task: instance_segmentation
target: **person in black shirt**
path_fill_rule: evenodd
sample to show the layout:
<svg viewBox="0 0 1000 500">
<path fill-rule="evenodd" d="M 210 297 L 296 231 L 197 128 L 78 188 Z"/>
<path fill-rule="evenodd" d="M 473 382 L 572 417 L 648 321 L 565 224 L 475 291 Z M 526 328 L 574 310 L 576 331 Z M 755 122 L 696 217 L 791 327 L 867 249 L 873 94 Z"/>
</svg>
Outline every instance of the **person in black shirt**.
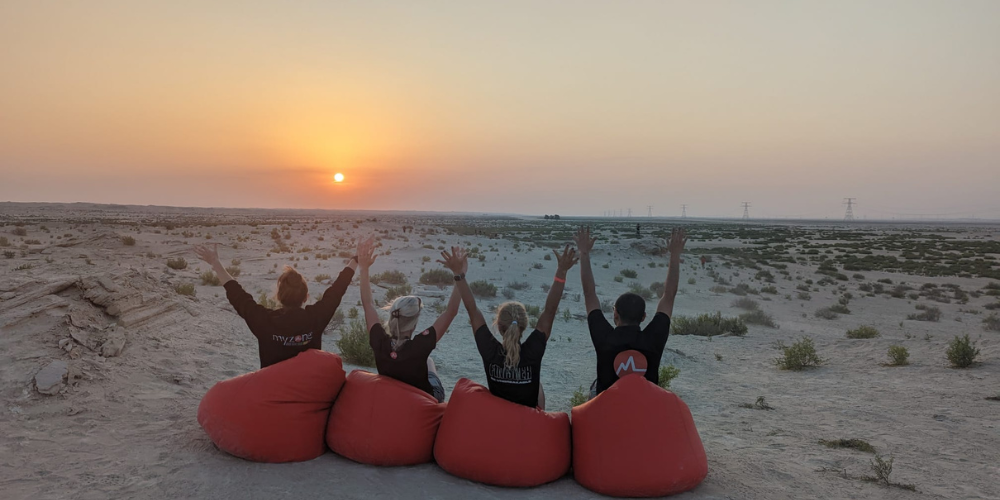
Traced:
<svg viewBox="0 0 1000 500">
<path fill-rule="evenodd" d="M 645 320 L 645 299 L 633 293 L 625 293 L 618 298 L 614 307 L 614 328 L 607 320 L 601 310 L 601 305 L 596 293 L 590 258 L 595 239 L 590 236 L 589 228 L 581 227 L 575 238 L 580 253 L 582 286 L 588 315 L 588 324 L 597 355 L 597 377 L 591 388 L 591 398 L 603 392 L 622 376 L 635 373 L 644 375 L 646 379 L 654 383 L 659 383 L 659 365 L 669 332 L 670 320 L 679 283 L 680 256 L 686 242 L 684 228 L 673 229 L 668 246 L 669 264 L 664 291 L 658 303 L 655 315 L 645 329 L 640 329 L 641 322 Z"/>
<path fill-rule="evenodd" d="M 460 300 L 458 293 L 453 289 L 448 305 L 432 326 L 414 335 L 422 305 L 421 298 L 414 296 L 397 297 L 388 308 L 390 318 L 385 327 L 381 324 L 372 294 L 369 271 L 376 258 L 373 237 L 358 244 L 358 262 L 360 269 L 361 298 L 364 309 L 370 344 L 374 353 L 378 373 L 396 379 L 420 389 L 434 396 L 439 403 L 444 401 L 445 391 L 432 360 L 429 356 L 456 316 Z"/>
<path fill-rule="evenodd" d="M 354 274 L 357 263 L 352 259 L 335 281 L 325 292 L 320 300 L 314 304 L 303 307 L 308 295 L 308 286 L 304 278 L 291 267 L 286 267 L 278 281 L 277 298 L 282 307 L 276 310 L 269 309 L 257 303 L 228 272 L 221 263 L 217 251 L 218 243 L 210 245 L 199 245 L 194 248 L 199 258 L 211 265 L 226 291 L 227 298 L 237 313 L 243 318 L 258 341 L 261 368 L 289 359 L 308 349 L 322 349 L 322 334 L 338 308 Z"/>
<path fill-rule="evenodd" d="M 502 343 L 495 338 L 477 306 L 472 292 L 465 278 L 468 267 L 467 255 L 463 249 L 453 248 L 452 253 L 442 252 L 443 261 L 439 261 L 455 273 L 456 284 L 469 315 L 478 349 L 482 358 L 490 391 L 493 395 L 515 403 L 544 410 L 545 402 L 540 380 L 541 361 L 552 329 L 554 319 L 564 289 L 566 272 L 577 262 L 575 250 L 567 246 L 561 255 L 554 251 L 558 263 L 554 282 L 549 290 L 544 309 L 539 317 L 534 330 L 522 344 L 521 339 L 529 324 L 526 308 L 520 302 L 505 302 L 498 307 L 494 325 L 501 336 Z"/>
</svg>

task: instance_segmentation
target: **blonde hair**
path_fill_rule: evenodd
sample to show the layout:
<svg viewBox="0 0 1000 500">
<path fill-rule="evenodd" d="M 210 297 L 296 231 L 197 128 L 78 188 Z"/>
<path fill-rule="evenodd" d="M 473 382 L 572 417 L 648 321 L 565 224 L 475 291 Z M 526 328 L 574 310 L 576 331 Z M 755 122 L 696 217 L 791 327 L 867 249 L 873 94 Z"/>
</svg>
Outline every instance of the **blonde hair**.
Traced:
<svg viewBox="0 0 1000 500">
<path fill-rule="evenodd" d="M 528 325 L 527 311 L 522 303 L 512 301 L 503 303 L 498 307 L 494 325 L 502 337 L 502 343 L 505 353 L 505 368 L 516 368 L 520 360 L 520 337 Z"/>
<path fill-rule="evenodd" d="M 394 341 L 397 348 L 407 341 L 412 333 L 416 328 L 421 310 L 421 300 L 415 296 L 409 295 L 396 298 L 391 305 L 386 308 L 389 311 L 390 317 L 388 321 L 386 330 L 391 339 Z"/>
</svg>

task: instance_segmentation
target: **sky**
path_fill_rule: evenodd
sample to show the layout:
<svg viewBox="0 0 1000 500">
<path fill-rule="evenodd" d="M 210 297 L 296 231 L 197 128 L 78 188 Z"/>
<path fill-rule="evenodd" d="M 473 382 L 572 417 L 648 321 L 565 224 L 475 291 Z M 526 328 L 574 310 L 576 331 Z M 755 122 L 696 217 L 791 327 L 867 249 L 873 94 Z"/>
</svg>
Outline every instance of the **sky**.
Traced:
<svg viewBox="0 0 1000 500">
<path fill-rule="evenodd" d="M 581 215 L 602 215 L 610 210 L 675 217 L 686 204 L 688 216 L 739 217 L 748 201 L 752 217 L 843 218 L 845 197 L 857 198 L 857 218 L 1000 217 L 1000 1 L 631 1 L 280 2 L 171 1 L 0 2 L 0 201 L 84 202 L 213 207 L 367 209 Z"/>
</svg>

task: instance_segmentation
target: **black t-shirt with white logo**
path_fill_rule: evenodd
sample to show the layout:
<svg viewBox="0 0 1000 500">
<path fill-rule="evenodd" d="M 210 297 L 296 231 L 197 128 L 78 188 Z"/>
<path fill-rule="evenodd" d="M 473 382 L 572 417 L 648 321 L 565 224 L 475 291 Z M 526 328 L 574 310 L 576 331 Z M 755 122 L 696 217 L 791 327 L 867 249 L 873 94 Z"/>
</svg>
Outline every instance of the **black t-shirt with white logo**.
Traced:
<svg viewBox="0 0 1000 500">
<path fill-rule="evenodd" d="M 437 336 L 433 326 L 425 330 L 414 334 L 410 340 L 406 341 L 395 352 L 392 347 L 392 340 L 387 334 L 381 324 L 377 323 L 370 330 L 370 345 L 373 349 L 378 373 L 398 380 L 418 388 L 433 396 L 433 390 L 428 379 L 427 359 L 436 346 Z"/>
<path fill-rule="evenodd" d="M 531 407 L 537 407 L 540 382 L 540 366 L 547 344 L 547 340 L 544 333 L 535 329 L 521 345 L 519 361 L 517 368 L 509 368 L 505 366 L 506 353 L 502 345 L 491 332 L 488 326 L 483 325 L 474 333 L 478 349 L 482 357 L 490 391 L 493 395 L 515 403 Z"/>
<path fill-rule="evenodd" d="M 637 325 L 628 325 L 614 328 L 599 309 L 595 309 L 587 316 L 591 336 L 597 355 L 597 393 L 603 392 L 622 376 L 633 373 L 643 374 L 646 379 L 654 383 L 659 383 L 659 365 L 669 332 L 670 317 L 663 313 L 656 313 L 648 325 L 643 330 Z"/>
</svg>

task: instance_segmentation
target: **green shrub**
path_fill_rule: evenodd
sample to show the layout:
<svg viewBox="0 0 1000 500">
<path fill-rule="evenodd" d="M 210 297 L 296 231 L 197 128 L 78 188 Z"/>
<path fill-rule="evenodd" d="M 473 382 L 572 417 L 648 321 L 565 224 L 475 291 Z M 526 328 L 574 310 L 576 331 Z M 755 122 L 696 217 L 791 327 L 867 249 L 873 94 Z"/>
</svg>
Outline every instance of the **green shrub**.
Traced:
<svg viewBox="0 0 1000 500">
<path fill-rule="evenodd" d="M 790 346 L 786 346 L 782 343 L 777 343 L 777 348 L 782 351 L 782 356 L 774 360 L 777 367 L 783 370 L 792 370 L 797 371 L 809 367 L 820 365 L 823 361 L 817 354 L 812 339 L 808 337 L 805 337 L 799 341 L 794 343 Z"/>
<path fill-rule="evenodd" d="M 975 342 L 971 341 L 968 334 L 961 337 L 955 336 L 953 340 L 951 341 L 947 350 L 946 355 L 953 367 L 960 368 L 966 368 L 971 366 L 975 361 L 976 357 L 980 354 L 980 350 L 975 346 Z"/>
<path fill-rule="evenodd" d="M 354 319 L 358 318 L 359 314 L 359 310 L 355 307 L 351 307 L 348 312 L 348 318 L 353 319 Z"/>
<path fill-rule="evenodd" d="M 183 257 L 179 257 L 175 259 L 167 259 L 167 266 L 172 269 L 178 270 L 182 270 L 187 268 L 188 264 Z"/>
<path fill-rule="evenodd" d="M 124 246 L 133 246 L 137 243 L 136 242 L 135 238 L 131 236 L 124 236 L 120 237 L 120 239 Z"/>
<path fill-rule="evenodd" d="M 827 308 L 821 308 L 815 312 L 815 316 L 819 318 L 824 319 L 832 320 L 837 318 L 840 316 L 836 312 L 832 311 L 828 306 Z"/>
<path fill-rule="evenodd" d="M 218 277 L 214 272 L 210 271 L 206 271 L 200 275 L 202 285 L 216 286 L 220 285 L 220 281 Z"/>
<path fill-rule="evenodd" d="M 772 285 L 768 285 L 761 288 L 759 292 L 769 294 L 775 295 L 779 293 L 776 287 Z"/>
<path fill-rule="evenodd" d="M 696 283 L 696 279 L 692 277 L 693 278 L 689 278 L 687 282 L 690 285 L 695 285 Z"/>
<path fill-rule="evenodd" d="M 374 353 L 371 348 L 368 334 L 365 323 L 359 319 L 355 319 L 349 322 L 348 329 L 340 328 L 341 336 L 336 342 L 337 347 L 341 355 L 345 362 L 359 366 L 374 367 L 375 363 Z"/>
<path fill-rule="evenodd" d="M 396 286 L 388 288 L 386 292 L 384 300 L 387 304 L 391 302 L 398 297 L 409 295 L 412 293 L 412 287 L 408 284 L 403 284 L 405 285 Z"/>
<path fill-rule="evenodd" d="M 830 311 L 840 314 L 850 314 L 851 312 L 846 306 L 846 304 L 838 303 L 826 308 Z"/>
<path fill-rule="evenodd" d="M 235 278 L 240 276 L 241 272 L 241 268 L 238 266 L 230 266 L 225 268 L 228 273 L 229 273 L 231 277 Z"/>
<path fill-rule="evenodd" d="M 653 298 L 654 294 L 653 291 L 637 282 L 631 282 L 629 285 L 629 292 L 633 293 L 640 296 L 645 300 L 649 300 Z"/>
<path fill-rule="evenodd" d="M 908 359 L 909 355 L 908 351 L 905 347 L 897 345 L 893 345 L 888 348 L 888 355 L 890 359 L 889 365 L 894 366 L 904 366 L 909 364 Z"/>
<path fill-rule="evenodd" d="M 745 297 L 741 297 L 741 298 L 734 300 L 730 306 L 743 309 L 750 311 L 754 311 L 760 309 L 759 303 L 752 299 Z"/>
<path fill-rule="evenodd" d="M 765 326 L 773 328 L 777 328 L 778 326 L 773 317 L 761 310 L 757 309 L 752 311 L 741 314 L 739 317 L 744 323 Z"/>
<path fill-rule="evenodd" d="M 989 331 L 1000 331 L 1000 316 L 997 315 L 997 313 L 992 313 L 983 319 L 983 324 L 985 329 Z"/>
<path fill-rule="evenodd" d="M 747 326 L 741 318 L 722 317 L 721 312 L 713 314 L 702 314 L 693 318 L 684 316 L 676 316 L 672 322 L 672 330 L 675 335 L 685 335 L 708 336 L 727 335 L 742 336 L 747 333 Z"/>
<path fill-rule="evenodd" d="M 434 269 L 427 272 L 423 273 L 419 279 L 419 283 L 426 285 L 434 285 L 442 287 L 450 285 L 454 283 L 454 276 L 451 271 L 443 269 Z"/>
<path fill-rule="evenodd" d="M 576 390 L 575 390 L 571 398 L 570 403 L 572 407 L 578 406 L 583 404 L 588 401 L 589 391 L 583 390 L 585 389 L 581 386 Z"/>
<path fill-rule="evenodd" d="M 862 326 L 855 329 L 849 330 L 846 333 L 847 338 L 852 339 L 868 339 L 875 338 L 880 336 L 880 332 L 876 328 L 869 326 Z"/>
<path fill-rule="evenodd" d="M 672 365 L 665 366 L 661 366 L 658 373 L 659 377 L 659 386 L 665 389 L 669 389 L 672 380 L 678 376 L 680 372 L 680 370 Z"/>
<path fill-rule="evenodd" d="M 495 297 L 497 293 L 497 287 L 485 280 L 480 280 L 469 283 L 469 285 L 474 295 L 481 297 Z"/>
<path fill-rule="evenodd" d="M 657 297 L 661 297 L 665 291 L 665 283 L 661 281 L 650 283 L 649 288 L 650 292 Z"/>
<path fill-rule="evenodd" d="M 509 288 L 514 290 L 519 291 L 527 290 L 531 285 L 527 282 L 521 282 L 515 281 L 505 285 Z"/>
<path fill-rule="evenodd" d="M 174 285 L 175 292 L 181 295 L 191 296 L 195 296 L 196 293 L 194 284 L 190 283 L 185 283 Z"/>
<path fill-rule="evenodd" d="M 638 275 L 637 271 L 630 269 L 624 269 L 620 271 L 620 275 L 624 277 L 632 279 L 636 279 Z"/>
<path fill-rule="evenodd" d="M 618 283 L 622 283 L 624 280 L 624 278 L 620 275 L 616 275 L 618 276 L 614 276 L 613 280 Z"/>
<path fill-rule="evenodd" d="M 394 270 L 390 270 L 371 276 L 369 281 L 373 284 L 381 284 L 383 283 L 391 285 L 404 285 L 408 282 L 406 275 L 400 271 Z M 449 280 L 453 281 L 453 276 L 447 271 L 443 271 L 448 274 Z"/>
<path fill-rule="evenodd" d="M 257 303 L 263 306 L 268 309 L 275 310 L 281 307 L 278 301 L 269 296 L 267 293 L 262 291 L 259 295 L 257 299 Z"/>
<path fill-rule="evenodd" d="M 541 310 L 540 306 L 532 305 L 525 305 L 526 312 L 528 316 L 536 318 L 540 316 Z"/>
<path fill-rule="evenodd" d="M 941 315 L 940 309 L 935 306 L 927 306 L 919 303 L 915 308 L 922 311 L 921 313 L 908 315 L 907 319 L 911 320 L 935 322 L 940 321 Z"/>
</svg>

